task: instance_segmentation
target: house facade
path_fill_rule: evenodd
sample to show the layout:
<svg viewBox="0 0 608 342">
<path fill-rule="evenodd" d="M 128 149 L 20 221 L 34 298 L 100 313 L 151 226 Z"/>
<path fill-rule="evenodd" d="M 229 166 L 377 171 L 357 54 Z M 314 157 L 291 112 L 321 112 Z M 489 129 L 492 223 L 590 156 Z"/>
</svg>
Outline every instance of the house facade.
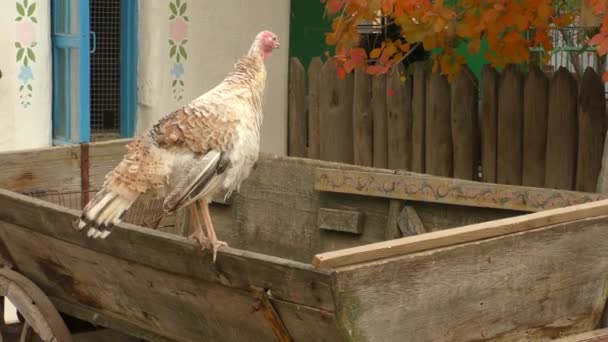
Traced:
<svg viewBox="0 0 608 342">
<path fill-rule="evenodd" d="M 108 138 L 131 137 L 148 129 L 157 119 L 187 103 L 221 82 L 238 58 L 246 52 L 256 34 L 265 29 L 275 31 L 283 44 L 268 60 L 268 79 L 263 107 L 265 116 L 262 129 L 262 151 L 285 155 L 287 136 L 287 74 L 289 43 L 289 1 L 263 0 L 232 0 L 228 1 L 194 0 L 11 0 L 11 5 L 0 13 L 0 48 L 3 52 L 0 56 L 0 109 L 0 151 L 48 146 L 54 144 L 88 142 Z"/>
</svg>

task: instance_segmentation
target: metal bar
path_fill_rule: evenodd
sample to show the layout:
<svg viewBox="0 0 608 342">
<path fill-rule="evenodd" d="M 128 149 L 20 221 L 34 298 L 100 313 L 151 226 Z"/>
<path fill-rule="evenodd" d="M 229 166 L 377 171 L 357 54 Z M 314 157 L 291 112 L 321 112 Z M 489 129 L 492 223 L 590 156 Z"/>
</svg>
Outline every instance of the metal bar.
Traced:
<svg viewBox="0 0 608 342">
<path fill-rule="evenodd" d="M 379 197 L 478 207 L 505 209 L 533 212 L 585 203 L 608 198 L 607 195 L 592 193 L 496 184 L 478 182 L 419 174 L 409 172 L 383 173 L 317 168 L 315 172 L 314 188 L 318 191 L 352 194 Z"/>
<path fill-rule="evenodd" d="M 293 340 L 280 317 L 274 307 L 270 301 L 268 294 L 265 289 L 260 288 L 252 286 L 251 289 L 255 298 L 259 301 L 255 311 L 261 309 L 265 319 L 269 322 L 273 331 L 279 342 L 292 342 Z"/>
<path fill-rule="evenodd" d="M 89 151 L 89 144 L 85 143 L 80 143 L 81 151 L 80 161 L 81 181 L 81 210 L 87 205 L 89 201 L 90 181 L 90 174 Z"/>
</svg>

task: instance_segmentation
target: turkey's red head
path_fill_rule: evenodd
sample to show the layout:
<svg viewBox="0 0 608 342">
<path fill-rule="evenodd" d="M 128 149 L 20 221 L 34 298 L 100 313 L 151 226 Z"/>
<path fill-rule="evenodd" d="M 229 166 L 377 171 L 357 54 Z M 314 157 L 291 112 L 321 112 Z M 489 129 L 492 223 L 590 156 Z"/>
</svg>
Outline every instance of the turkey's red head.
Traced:
<svg viewBox="0 0 608 342">
<path fill-rule="evenodd" d="M 274 49 L 279 49 L 280 45 L 278 38 L 273 32 L 269 31 L 261 31 L 256 38 L 256 41 L 259 45 L 259 49 L 262 53 L 265 59 Z"/>
</svg>

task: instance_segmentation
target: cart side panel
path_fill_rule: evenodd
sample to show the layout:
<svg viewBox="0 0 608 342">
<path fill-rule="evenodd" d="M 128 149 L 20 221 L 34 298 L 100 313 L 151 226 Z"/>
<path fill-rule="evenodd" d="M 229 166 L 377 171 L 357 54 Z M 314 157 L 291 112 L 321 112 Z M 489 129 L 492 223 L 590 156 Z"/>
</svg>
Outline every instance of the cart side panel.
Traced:
<svg viewBox="0 0 608 342">
<path fill-rule="evenodd" d="M 0 236 L 19 271 L 32 280 L 50 296 L 65 313 L 91 320 L 116 329 L 136 327 L 125 332 L 143 336 L 158 336 L 179 341 L 207 339 L 220 341 L 251 340 L 265 341 L 274 339 L 272 330 L 251 290 L 251 286 L 270 289 L 271 300 L 287 328 L 296 340 L 301 335 L 312 341 L 320 341 L 336 333 L 330 274 L 315 271 L 307 265 L 228 248 L 219 251 L 217 263 L 213 264 L 208 252 L 201 252 L 196 243 L 184 238 L 127 225 L 118 225 L 106 240 L 89 239 L 72 228 L 70 223 L 77 218 L 77 212 L 5 191 L 0 189 Z M 317 326 L 317 330 L 303 330 L 301 326 Z"/>
<path fill-rule="evenodd" d="M 510 235 L 407 255 L 338 269 L 336 277 L 338 315 L 345 337 L 355 341 L 402 341 L 404 336 L 413 341 L 496 341 L 547 340 L 566 335 L 592 330 L 600 320 L 606 302 L 608 273 L 608 216 L 568 222 Z"/>
<path fill-rule="evenodd" d="M 314 189 L 315 180 L 314 171 L 320 167 L 344 170 L 371 170 L 375 172 L 391 174 L 393 171 L 356 166 L 308 159 L 277 157 L 261 155 L 256 167 L 249 178 L 243 183 L 230 208 L 218 204 L 211 209 L 218 236 L 226 239 L 231 245 L 266 254 L 307 262 L 317 253 L 368 244 L 385 240 L 387 235 L 390 199 L 357 195 L 319 192 Z M 408 205 L 412 206 L 418 213 L 426 229 L 432 231 L 519 215 L 516 211 L 408 201 Z M 361 235 L 318 229 L 319 208 L 340 209 L 361 214 Z"/>
</svg>

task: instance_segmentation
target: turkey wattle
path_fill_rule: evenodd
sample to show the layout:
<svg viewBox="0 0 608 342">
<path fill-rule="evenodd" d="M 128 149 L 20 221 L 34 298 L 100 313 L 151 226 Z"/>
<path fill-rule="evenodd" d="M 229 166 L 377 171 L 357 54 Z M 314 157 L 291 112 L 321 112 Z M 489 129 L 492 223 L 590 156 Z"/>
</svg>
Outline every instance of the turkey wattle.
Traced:
<svg viewBox="0 0 608 342">
<path fill-rule="evenodd" d="M 265 60 L 273 50 L 279 48 L 277 36 L 268 30 L 257 35 L 247 54 L 239 59 L 232 70 L 220 84 L 183 107 L 163 117 L 148 131 L 127 145 L 127 153 L 124 158 L 106 177 L 103 187 L 86 206 L 74 228 L 87 232 L 87 236 L 95 238 L 105 238 L 110 234 L 112 227 L 121 221 L 125 213 L 140 195 L 149 193 L 164 199 L 163 208 L 165 212 L 170 213 L 188 206 L 192 220 L 194 232 L 190 237 L 196 239 L 202 248 L 210 247 L 215 261 L 218 248 L 228 244 L 217 239 L 209 212 L 208 204 L 213 195 L 220 190 L 227 191 L 227 196 L 233 191 L 238 190 L 241 182 L 247 178 L 258 157 L 262 116 L 262 100 L 266 79 Z"/>
</svg>

